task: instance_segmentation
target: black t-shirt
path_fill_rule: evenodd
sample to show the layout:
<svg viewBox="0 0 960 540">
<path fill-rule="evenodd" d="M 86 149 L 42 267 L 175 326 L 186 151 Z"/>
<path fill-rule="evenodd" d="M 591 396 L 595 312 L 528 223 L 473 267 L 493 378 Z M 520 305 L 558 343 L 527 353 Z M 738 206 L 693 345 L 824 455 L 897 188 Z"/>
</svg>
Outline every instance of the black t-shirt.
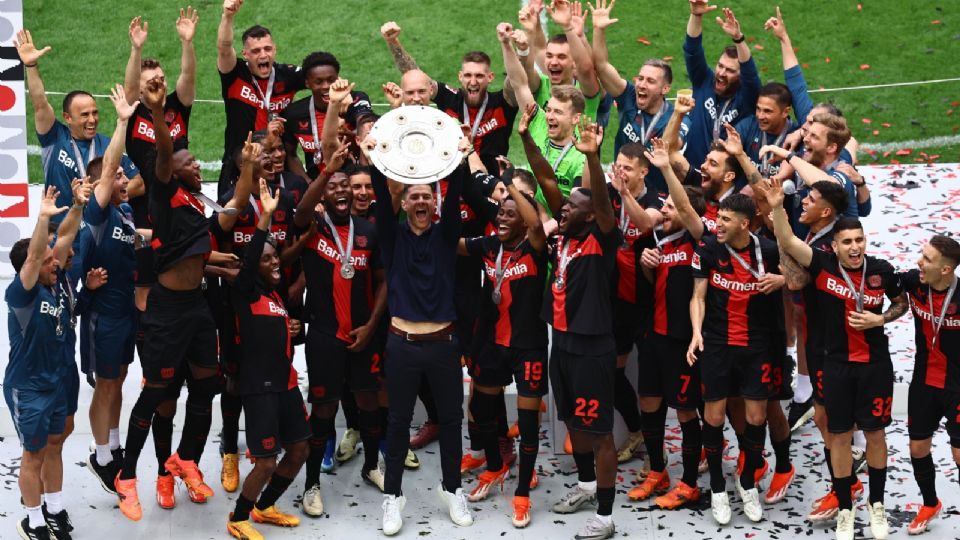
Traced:
<svg viewBox="0 0 960 540">
<path fill-rule="evenodd" d="M 346 279 L 341 275 L 342 260 L 330 228 L 325 222 L 321 223 L 317 233 L 308 239 L 302 255 L 307 291 L 305 311 L 311 332 L 317 331 L 333 336 L 347 343 L 353 343 L 354 339 L 348 334 L 353 330 L 367 323 L 373 310 L 375 295 L 374 273 L 382 267 L 375 226 L 364 219 L 351 216 L 354 227 L 354 242 L 350 260 L 356 272 L 352 279 Z M 335 225 L 335 230 L 345 250 L 348 244 L 349 224 Z"/>
<path fill-rule="evenodd" d="M 759 279 L 731 255 L 726 246 L 712 236 L 703 237 L 695 250 L 691 264 L 693 277 L 706 279 L 708 283 L 702 333 L 705 343 L 744 347 L 763 352 L 771 343 L 775 333 L 779 331 L 777 310 L 782 310 L 782 296 L 777 293 L 765 294 L 759 291 Z M 776 244 L 765 239 L 753 236 L 744 249 L 734 250 L 754 272 L 760 273 L 756 252 L 758 240 L 765 273 L 779 273 L 779 254 Z"/>
<path fill-rule="evenodd" d="M 288 324 L 290 318 L 279 293 L 264 285 L 258 276 L 258 266 L 267 236 L 267 232 L 257 229 L 243 253 L 241 268 L 231 288 L 230 297 L 235 316 L 236 333 L 240 336 L 249 336 L 238 349 L 239 354 L 236 381 L 240 395 L 281 392 L 297 388 L 297 373 L 292 364 L 293 350 Z"/>
<path fill-rule="evenodd" d="M 548 283 L 549 289 L 545 295 L 540 317 L 559 331 L 575 334 L 593 336 L 611 335 L 612 329 L 612 311 L 611 290 L 617 250 L 622 238 L 619 229 L 615 228 L 605 234 L 594 223 L 580 239 L 558 235 L 551 237 L 550 254 L 551 271 Z M 561 264 L 562 258 L 567 264 Z"/>
<path fill-rule="evenodd" d="M 658 334 L 686 341 L 692 339 L 692 329 L 689 308 L 693 290 L 693 282 L 691 264 L 697 242 L 687 230 L 683 229 L 670 235 L 658 236 L 657 241 L 661 251 L 660 265 L 655 269 L 654 285 L 654 310 L 652 330 Z M 703 232 L 706 234 L 706 225 Z"/>
<path fill-rule="evenodd" d="M 288 152 L 294 151 L 299 147 L 303 154 L 303 163 L 308 176 L 315 179 L 322 170 L 315 161 L 315 156 L 319 149 L 319 141 L 315 140 L 310 120 L 309 107 L 312 95 L 296 101 L 286 108 L 280 116 L 286 119 L 283 138 Z M 358 118 L 361 114 L 373 112 L 369 97 L 363 91 L 351 91 L 353 101 L 343 116 L 350 129 L 354 129 Z M 316 106 L 315 115 L 317 134 L 322 138 L 323 129 L 326 112 L 321 103 Z M 322 156 L 317 158 L 322 164 Z"/>
<path fill-rule="evenodd" d="M 493 92 L 487 91 L 487 105 L 477 126 L 474 147 L 488 171 L 495 173 L 500 170 L 495 158 L 499 155 L 508 156 L 509 142 L 518 108 L 508 104 L 504 98 L 502 90 Z M 477 120 L 481 107 L 467 107 L 467 115 L 464 115 L 465 99 L 464 92 L 459 88 L 454 88 L 437 81 L 437 94 L 433 100 L 439 109 L 472 129 Z"/>
<path fill-rule="evenodd" d="M 140 171 L 145 184 L 145 192 L 143 196 L 133 198 L 129 201 L 133 212 L 133 219 L 136 227 L 149 228 L 149 191 L 155 177 L 156 157 L 156 140 L 152 115 L 148 107 L 139 101 L 133 115 L 129 121 L 126 134 L 126 150 L 127 154 Z M 188 142 L 188 128 L 192 107 L 183 104 L 176 91 L 168 94 L 164 107 L 164 114 L 171 138 L 174 143 L 181 139 Z"/>
<path fill-rule="evenodd" d="M 641 233 L 631 220 L 624 207 L 621 195 L 611 184 L 606 184 L 616 219 L 617 226 L 620 230 L 623 240 L 617 251 L 617 262 L 614 295 L 620 300 L 633 304 L 639 304 L 645 315 L 649 315 L 649 309 L 653 300 L 651 287 L 642 274 L 642 268 L 639 260 L 643 249 L 654 247 L 652 232 Z M 660 209 L 663 205 L 653 189 L 645 189 L 636 199 L 640 206 L 645 209 Z"/>
<path fill-rule="evenodd" d="M 504 249 L 501 257 L 501 269 L 503 273 L 503 283 L 499 289 L 500 304 L 493 302 L 493 293 L 496 288 L 496 263 L 502 243 L 496 236 L 483 236 L 466 240 L 466 249 L 472 255 L 482 259 L 485 273 L 480 320 L 480 326 L 486 333 L 477 337 L 502 346 L 523 349 L 534 349 L 546 347 L 547 343 L 546 325 L 539 319 L 538 312 L 543 302 L 544 284 L 547 268 L 545 252 L 537 252 L 525 239 L 516 250 Z"/>
<path fill-rule="evenodd" d="M 267 91 L 268 79 L 255 78 L 249 69 L 247 62 L 238 57 L 234 69 L 227 73 L 220 73 L 222 97 L 224 101 L 226 120 L 224 139 L 224 161 L 231 160 L 233 152 L 243 145 L 249 132 L 265 129 L 269 122 L 270 115 L 278 115 L 292 103 L 296 93 L 305 88 L 304 77 L 298 66 L 286 64 L 274 63 L 275 74 L 272 93 L 269 99 L 269 114 L 263 104 Z"/>
<path fill-rule="evenodd" d="M 211 250 L 211 242 L 210 231 L 212 223 L 217 223 L 216 217 L 206 218 L 204 203 L 176 179 L 171 179 L 168 183 L 156 182 L 150 192 L 150 221 L 153 225 L 153 236 L 151 244 L 154 250 L 155 272 L 159 274 L 167 270 L 179 261 L 191 256 L 208 254 Z"/>
<path fill-rule="evenodd" d="M 955 393 L 960 391 L 960 331 L 960 291 L 955 291 L 944 313 L 944 303 L 948 290 L 938 291 L 920 283 L 919 270 L 915 269 L 898 274 L 903 288 L 908 295 L 915 325 L 916 358 L 912 384 L 924 384 L 937 388 L 943 388 Z M 939 318 L 943 312 L 945 316 L 934 344 L 934 317 Z M 933 306 L 932 313 L 930 308 L 931 298 Z"/>
<path fill-rule="evenodd" d="M 808 317 L 818 318 L 823 322 L 825 359 L 834 361 L 859 363 L 890 362 L 888 339 L 882 326 L 861 331 L 853 329 L 849 324 L 848 313 L 857 310 L 856 296 L 859 292 L 863 277 L 862 268 L 854 270 L 846 269 L 855 290 L 850 290 L 841 274 L 837 254 L 814 250 L 809 270 L 812 280 L 817 290 L 816 304 L 807 308 Z M 893 267 L 886 261 L 866 255 L 867 272 L 863 304 L 864 310 L 878 314 L 882 313 L 885 295 L 891 299 L 897 297 L 903 290 Z"/>
<path fill-rule="evenodd" d="M 294 208 L 298 205 L 309 186 L 308 182 L 304 178 L 289 171 L 279 173 L 275 180 L 280 187 L 291 195 L 294 203 Z"/>
<path fill-rule="evenodd" d="M 216 239 L 220 251 L 228 251 L 240 257 L 255 233 L 261 212 L 262 204 L 257 195 L 251 194 L 249 203 L 244 210 L 239 213 L 233 229 L 228 234 L 218 234 Z M 287 189 L 281 189 L 277 208 L 272 217 L 270 228 L 270 236 L 277 244 L 278 250 L 282 250 L 295 234 L 294 217 L 296 206 L 293 195 Z M 232 198 L 235 190 L 231 189 L 222 199 L 219 203 L 224 204 Z M 270 184 L 270 190 L 276 190 L 279 184 Z"/>
</svg>

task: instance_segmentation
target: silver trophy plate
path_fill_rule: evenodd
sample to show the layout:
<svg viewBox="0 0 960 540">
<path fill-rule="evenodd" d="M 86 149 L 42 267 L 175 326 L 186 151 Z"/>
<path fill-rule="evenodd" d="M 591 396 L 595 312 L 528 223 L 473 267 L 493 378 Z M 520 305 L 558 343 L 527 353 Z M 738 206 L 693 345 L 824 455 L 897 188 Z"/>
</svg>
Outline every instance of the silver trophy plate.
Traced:
<svg viewBox="0 0 960 540">
<path fill-rule="evenodd" d="M 425 184 L 435 182 L 448 176 L 461 162 L 462 154 L 457 147 L 463 135 L 458 121 L 437 109 L 423 106 L 402 106 L 388 112 L 375 123 L 369 134 L 377 143 L 370 153 L 371 161 L 388 178 L 407 184 Z"/>
</svg>

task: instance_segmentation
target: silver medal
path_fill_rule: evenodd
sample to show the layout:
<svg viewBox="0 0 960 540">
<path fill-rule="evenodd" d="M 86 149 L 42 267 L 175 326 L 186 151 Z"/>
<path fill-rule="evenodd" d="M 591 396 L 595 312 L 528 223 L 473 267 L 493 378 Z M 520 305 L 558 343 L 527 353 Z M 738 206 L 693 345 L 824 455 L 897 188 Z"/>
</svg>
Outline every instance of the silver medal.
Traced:
<svg viewBox="0 0 960 540">
<path fill-rule="evenodd" d="M 502 295 L 501 291 L 495 289 L 495 290 L 492 291 L 492 300 L 494 304 L 498 305 L 501 303 L 502 299 Z"/>
<path fill-rule="evenodd" d="M 562 290 L 564 288 L 565 282 L 563 278 L 558 276 L 555 281 L 555 287 Z"/>
<path fill-rule="evenodd" d="M 352 264 L 346 263 L 341 266 L 340 273 L 341 277 L 347 280 L 352 279 L 355 275 L 355 269 Z"/>
</svg>

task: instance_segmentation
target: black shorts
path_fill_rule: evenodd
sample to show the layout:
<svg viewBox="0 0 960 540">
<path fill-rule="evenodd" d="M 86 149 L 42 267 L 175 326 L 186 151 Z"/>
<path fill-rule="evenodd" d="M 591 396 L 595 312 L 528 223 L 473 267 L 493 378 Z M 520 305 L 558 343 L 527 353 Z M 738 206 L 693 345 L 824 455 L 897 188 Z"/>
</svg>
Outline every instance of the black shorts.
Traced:
<svg viewBox="0 0 960 540">
<path fill-rule="evenodd" d="M 700 369 L 698 365 L 690 366 L 685 356 L 690 342 L 650 332 L 644 342 L 644 347 L 638 359 L 638 371 L 637 392 L 640 397 L 663 397 L 669 406 L 677 410 L 696 410 L 702 402 Z"/>
<path fill-rule="evenodd" d="M 894 378 L 893 366 L 890 361 L 870 363 L 839 362 L 826 360 L 823 366 L 823 382 L 824 402 L 828 418 L 828 430 L 832 433 L 844 433 L 853 429 L 855 424 L 862 431 L 873 431 L 885 428 L 891 423 L 891 414 Z"/>
<path fill-rule="evenodd" d="M 151 286 L 158 281 L 154 266 L 154 250 L 149 245 L 135 251 L 136 263 L 136 269 L 134 282 L 136 287 L 146 287 Z"/>
<path fill-rule="evenodd" d="M 703 401 L 709 402 L 737 396 L 752 400 L 767 400 L 776 394 L 778 387 L 776 380 L 776 369 L 782 366 L 780 360 L 772 361 L 771 356 L 767 351 L 750 349 L 746 347 L 705 343 L 699 362 L 701 374 Z"/>
<path fill-rule="evenodd" d="M 931 438 L 939 428 L 941 420 L 945 418 L 946 430 L 953 448 L 960 448 L 960 393 L 941 388 L 936 388 L 920 382 L 914 382 L 910 384 L 908 400 L 908 432 L 911 440 L 923 440 Z"/>
<path fill-rule="evenodd" d="M 559 420 L 566 422 L 570 429 L 603 434 L 612 432 L 614 423 L 614 382 L 616 370 L 616 353 L 612 336 L 593 337 L 572 336 L 555 330 L 553 334 L 553 345 L 549 364 L 551 381 Z"/>
<path fill-rule="evenodd" d="M 506 386 L 515 380 L 518 395 L 529 397 L 543 397 L 548 391 L 547 353 L 546 349 L 521 349 L 509 348 L 488 341 L 481 349 L 472 362 L 470 372 L 475 384 L 483 386 L 498 387 Z"/>
<path fill-rule="evenodd" d="M 189 291 L 173 291 L 157 283 L 151 289 L 147 309 L 141 319 L 144 332 L 144 341 L 141 360 L 144 376 L 148 382 L 168 383 L 175 380 L 180 371 L 188 368 L 188 364 L 205 368 L 217 368 L 217 342 L 216 325 L 200 288 Z"/>
<path fill-rule="evenodd" d="M 824 405 L 823 376 L 823 367 L 824 361 L 821 355 L 812 355 L 807 351 L 806 356 L 809 376 L 813 391 L 812 397 L 815 403 L 819 405 Z"/>
<path fill-rule="evenodd" d="M 306 408 L 298 387 L 281 392 L 243 395 L 242 400 L 244 414 L 247 446 L 253 458 L 277 456 L 283 446 L 308 439 L 312 433 Z"/>
<path fill-rule="evenodd" d="M 305 352 L 309 385 L 308 400 L 312 403 L 319 403 L 337 401 L 341 398 L 345 382 L 353 392 L 376 391 L 380 388 L 381 360 L 382 356 L 375 352 L 372 345 L 362 352 L 351 352 L 347 350 L 348 344 L 334 336 L 318 331 L 307 332 Z"/>
<path fill-rule="evenodd" d="M 794 366 L 794 362 L 786 353 L 781 353 L 782 359 L 779 365 L 775 365 L 772 369 L 772 376 L 775 387 L 773 394 L 770 399 L 774 399 L 779 401 L 792 400 L 794 394 L 791 382 Z M 783 348 L 774 350 L 785 350 Z"/>
<path fill-rule="evenodd" d="M 632 304 L 621 299 L 614 297 L 613 304 L 614 321 L 613 326 L 614 337 L 616 344 L 616 352 L 618 356 L 629 354 L 636 345 L 638 352 L 643 350 L 643 341 L 647 330 L 646 315 L 638 304 Z"/>
</svg>

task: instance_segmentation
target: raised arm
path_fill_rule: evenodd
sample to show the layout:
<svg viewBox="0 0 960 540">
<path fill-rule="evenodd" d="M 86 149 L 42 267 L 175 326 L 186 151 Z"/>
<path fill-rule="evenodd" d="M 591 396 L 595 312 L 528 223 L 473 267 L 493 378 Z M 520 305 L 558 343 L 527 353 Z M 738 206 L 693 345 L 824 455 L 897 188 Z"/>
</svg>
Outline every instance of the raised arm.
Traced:
<svg viewBox="0 0 960 540">
<path fill-rule="evenodd" d="M 322 156 L 332 155 L 341 145 L 338 136 L 340 125 L 340 112 L 344 106 L 349 104 L 351 100 L 351 93 L 355 85 L 344 79 L 337 79 L 331 86 L 329 90 L 329 103 L 320 135 L 319 150 Z"/>
<path fill-rule="evenodd" d="M 812 185 L 818 181 L 824 180 L 837 183 L 841 183 L 838 179 L 828 174 L 816 166 L 799 157 L 791 151 L 772 145 L 768 145 L 760 148 L 759 155 L 762 156 L 767 153 L 771 153 L 775 156 L 783 160 L 783 163 L 790 165 L 807 185 Z"/>
<path fill-rule="evenodd" d="M 131 46 L 130 53 L 125 70 L 124 83 L 124 89 L 126 97 L 131 104 L 138 102 L 140 95 L 140 77 L 141 71 L 142 49 L 148 37 L 148 22 L 142 20 L 142 16 L 136 16 L 131 21 L 129 25 L 128 34 Z"/>
<path fill-rule="evenodd" d="M 740 24 L 731 8 L 724 7 L 722 12 L 724 17 L 716 17 L 716 21 L 727 35 L 733 40 L 737 50 L 738 60 L 741 64 L 748 62 L 751 58 L 751 52 L 749 47 L 744 40 L 744 36 L 740 28 Z"/>
<path fill-rule="evenodd" d="M 787 214 L 783 207 L 784 194 L 781 182 L 774 178 L 765 191 L 766 198 L 772 209 L 774 231 L 778 243 L 783 253 L 790 256 L 798 263 L 805 268 L 810 266 L 813 255 L 812 248 L 793 234 Z"/>
<path fill-rule="evenodd" d="M 180 14 L 176 22 L 176 28 L 181 44 L 181 68 L 176 85 L 176 90 L 179 100 L 187 107 L 192 106 L 196 95 L 196 56 L 193 43 L 199 13 L 191 7 L 180 10 Z"/>
<path fill-rule="evenodd" d="M 237 61 L 237 57 L 233 42 L 233 21 L 236 14 L 242 6 L 244 0 L 224 0 L 223 5 L 223 10 L 217 34 L 217 65 L 219 73 L 228 73 L 232 71 L 236 65 Z"/>
<path fill-rule="evenodd" d="M 595 67 L 600 83 L 607 92 L 613 96 L 620 96 L 627 87 L 627 82 L 619 73 L 616 68 L 609 63 L 609 56 L 605 33 L 607 27 L 619 21 L 617 19 L 610 19 L 610 15 L 616 0 L 601 0 L 597 0 L 596 7 L 591 6 L 593 29 L 593 47 L 592 54 Z"/>
<path fill-rule="evenodd" d="M 502 176 L 502 180 L 507 190 L 511 197 L 515 202 L 519 213 L 527 228 L 527 238 L 531 245 L 537 252 L 542 252 L 546 245 L 546 237 L 538 211 L 520 191 L 513 183 L 513 179 L 514 169 L 511 167 L 506 170 Z"/>
<path fill-rule="evenodd" d="M 701 238 L 704 228 L 700 217 L 691 204 L 684 187 L 671 167 L 666 144 L 662 139 L 652 139 L 653 150 L 645 152 L 650 163 L 659 169 L 665 178 L 670 197 L 685 228 L 697 241 Z"/>
<path fill-rule="evenodd" d="M 508 23 L 500 23 L 497 27 L 497 33 L 500 43 L 508 82 L 513 90 L 518 107 L 525 110 L 530 103 L 535 103 L 533 94 L 528 84 L 527 74 L 512 46 L 513 27 Z"/>
<path fill-rule="evenodd" d="M 762 176 L 754 164 L 746 154 L 743 147 L 741 136 L 731 124 L 725 122 L 724 127 L 728 137 L 723 141 L 726 152 L 735 157 L 743 170 L 750 186 L 754 186 L 762 180 Z"/>
<path fill-rule="evenodd" d="M 43 82 L 39 71 L 38 60 L 52 48 L 48 46 L 38 50 L 34 45 L 31 34 L 28 30 L 23 29 L 18 32 L 15 44 L 19 57 L 25 68 L 27 87 L 34 113 L 35 127 L 38 134 L 47 134 L 53 126 L 55 121 L 55 113 L 46 96 Z"/>
<path fill-rule="evenodd" d="M 125 146 L 125 140 L 128 121 L 136 109 L 136 105 L 129 102 L 125 95 L 123 86 L 117 85 L 111 92 L 110 98 L 117 112 L 117 118 L 116 127 L 109 144 L 104 151 L 100 178 L 94 189 L 94 196 L 100 208 L 106 208 L 110 203 L 114 187 L 114 180 L 117 169 L 120 165 Z"/>
<path fill-rule="evenodd" d="M 700 37 L 702 33 L 702 18 L 704 14 L 711 12 L 718 8 L 714 5 L 709 5 L 709 0 L 689 0 L 690 6 L 690 16 L 688 19 L 686 33 L 688 37 L 695 38 Z"/>
<path fill-rule="evenodd" d="M 782 247 L 778 246 L 780 254 L 780 264 L 782 272 L 787 288 L 792 291 L 798 291 L 803 289 L 810 281 L 809 273 L 794 259 L 789 254 L 785 253 Z"/>
<path fill-rule="evenodd" d="M 169 182 L 172 177 L 172 165 L 173 145 L 168 126 L 165 121 L 156 121 L 154 125 L 157 152 L 155 165 L 157 181 L 165 184 Z M 142 97 L 145 104 L 150 110 L 153 118 L 158 119 L 164 119 L 163 103 L 164 95 L 164 88 L 158 80 L 150 80 Z"/>
<path fill-rule="evenodd" d="M 545 51 L 547 44 L 545 33 L 540 23 L 540 14 L 543 8 L 543 0 L 532 0 L 525 7 L 521 8 L 518 14 L 519 21 L 529 41 L 529 46 L 526 50 L 527 54 L 521 53 L 521 62 L 527 74 L 528 85 L 532 93 L 539 89 L 540 81 L 536 68 L 539 64 L 541 69 L 545 70 Z"/>
<path fill-rule="evenodd" d="M 32 290 L 38 280 L 40 271 L 46 256 L 49 234 L 49 225 L 51 218 L 67 211 L 69 207 L 57 207 L 56 202 L 59 194 L 54 186 L 48 186 L 40 204 L 38 220 L 29 244 L 27 257 L 19 272 L 20 281 L 25 291 Z"/>
<path fill-rule="evenodd" d="M 221 229 L 226 232 L 232 230 L 240 213 L 244 210 L 249 203 L 250 196 L 256 186 L 256 182 L 253 178 L 253 171 L 254 165 L 260 162 L 262 154 L 262 146 L 258 143 L 252 143 L 252 132 L 249 132 L 241 153 L 242 164 L 239 178 L 235 186 L 233 196 L 224 206 L 228 208 L 235 208 L 239 211 L 231 216 L 222 211 L 216 215 Z"/>
<path fill-rule="evenodd" d="M 613 174 L 611 183 L 621 196 L 621 202 L 625 211 L 627 218 L 638 228 L 641 235 L 649 234 L 655 226 L 661 223 L 663 219 L 662 214 L 657 210 L 652 208 L 644 209 L 631 194 L 625 183 Z"/>
<path fill-rule="evenodd" d="M 764 29 L 772 33 L 778 40 L 781 46 L 782 62 L 784 71 L 799 65 L 797 57 L 792 45 L 789 35 L 785 26 L 779 6 L 776 6 L 776 16 L 768 18 L 764 25 Z"/>
<path fill-rule="evenodd" d="M 70 256 L 71 249 L 82 222 L 83 210 L 89 201 L 93 186 L 88 177 L 82 180 L 76 180 L 72 181 L 73 199 L 73 204 L 66 216 L 61 222 L 57 230 L 57 239 L 53 249 L 53 253 L 59 264 L 59 268 L 65 268 L 67 260 Z"/>
<path fill-rule="evenodd" d="M 576 148 L 587 157 L 585 171 L 589 177 L 589 185 L 592 195 L 592 205 L 596 222 L 602 233 L 607 234 L 616 227 L 616 220 L 606 186 L 605 179 L 600 161 L 598 139 L 599 126 L 585 116 L 580 121 L 580 138 L 576 144 Z"/>
<path fill-rule="evenodd" d="M 539 113 L 539 108 L 536 103 L 529 103 L 519 121 L 517 129 L 521 139 L 528 162 L 546 201 L 551 214 L 556 214 L 563 205 L 564 197 L 559 187 L 556 175 L 551 165 L 544 156 L 529 132 L 529 123 L 535 115 Z"/>
<path fill-rule="evenodd" d="M 573 10 L 570 0 L 553 0 L 548 9 L 552 19 L 557 24 L 562 27 L 567 38 L 570 49 L 571 56 L 575 62 L 577 79 L 585 97 L 595 97 L 600 90 L 592 58 L 591 52 L 576 31 L 576 27 L 572 24 Z"/>
<path fill-rule="evenodd" d="M 310 185 L 303 195 L 297 207 L 294 217 L 294 222 L 296 226 L 302 228 L 307 226 L 313 218 L 314 213 L 314 209 L 322 200 L 328 182 L 334 173 L 338 171 L 343 164 L 344 159 L 349 151 L 349 144 L 344 144 L 335 151 L 328 160 L 324 169 Z"/>
<path fill-rule="evenodd" d="M 416 62 L 404 48 L 399 41 L 399 36 L 401 32 L 401 28 L 395 21 L 390 21 L 383 24 L 380 29 L 381 34 L 389 49 L 393 58 L 395 65 L 402 74 L 408 71 L 419 69 L 418 65 Z"/>
</svg>

